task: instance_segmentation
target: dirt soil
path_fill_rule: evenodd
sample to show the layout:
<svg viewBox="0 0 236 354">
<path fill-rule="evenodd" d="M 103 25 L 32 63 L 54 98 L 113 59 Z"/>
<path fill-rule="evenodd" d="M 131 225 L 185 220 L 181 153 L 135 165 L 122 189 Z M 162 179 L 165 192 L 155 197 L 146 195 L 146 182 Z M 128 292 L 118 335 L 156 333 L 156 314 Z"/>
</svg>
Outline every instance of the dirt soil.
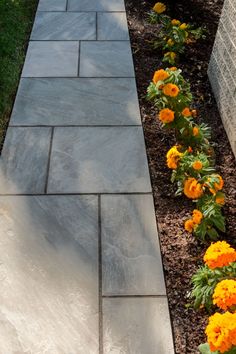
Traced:
<svg viewBox="0 0 236 354">
<path fill-rule="evenodd" d="M 183 229 L 183 222 L 190 216 L 194 205 L 184 197 L 174 197 L 175 188 L 170 181 L 171 172 L 166 166 L 165 155 L 168 150 L 175 142 L 173 134 L 162 129 L 151 105 L 145 98 L 146 89 L 153 76 L 154 71 L 162 67 L 161 60 L 162 54 L 152 49 L 151 42 L 157 32 L 157 27 L 147 23 L 147 13 L 156 1 L 126 0 L 126 7 L 134 60 L 140 105 L 154 195 L 156 214 L 159 231 L 168 297 L 173 327 L 176 354 L 195 354 L 199 353 L 197 348 L 200 343 L 205 342 L 204 330 L 208 315 L 204 310 L 197 312 L 189 305 L 188 295 L 191 288 L 190 280 L 192 275 L 202 263 L 202 256 L 209 243 L 205 244 L 200 243 Z M 207 38 L 189 46 L 177 66 L 182 69 L 184 77 L 190 81 L 192 92 L 194 96 L 194 105 L 199 111 L 198 122 L 207 122 L 212 129 L 212 141 L 214 145 L 216 156 L 217 171 L 223 176 L 225 183 L 224 190 L 227 196 L 227 202 L 223 210 L 227 221 L 227 233 L 220 236 L 236 246 L 236 163 L 214 99 L 207 75 L 207 68 L 221 11 L 223 0 L 184 0 L 172 1 L 164 1 L 168 8 L 168 13 L 172 18 L 206 27 L 208 31 Z"/>
</svg>

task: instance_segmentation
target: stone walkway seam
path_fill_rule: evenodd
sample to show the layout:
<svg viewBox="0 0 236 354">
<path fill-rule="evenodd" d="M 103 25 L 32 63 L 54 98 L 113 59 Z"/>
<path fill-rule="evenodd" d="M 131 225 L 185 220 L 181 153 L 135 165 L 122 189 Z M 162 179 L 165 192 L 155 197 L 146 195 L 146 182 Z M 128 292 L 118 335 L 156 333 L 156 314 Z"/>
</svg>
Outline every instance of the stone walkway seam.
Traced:
<svg viewBox="0 0 236 354">
<path fill-rule="evenodd" d="M 0 275 L 2 284 L 0 294 L 0 352 L 10 354 L 18 353 L 71 354 L 174 354 L 174 349 L 170 318 L 149 172 L 135 80 L 135 75 L 125 9 L 124 0 L 39 0 L 38 7 L 22 74 L 5 141 L 0 162 Z"/>
</svg>

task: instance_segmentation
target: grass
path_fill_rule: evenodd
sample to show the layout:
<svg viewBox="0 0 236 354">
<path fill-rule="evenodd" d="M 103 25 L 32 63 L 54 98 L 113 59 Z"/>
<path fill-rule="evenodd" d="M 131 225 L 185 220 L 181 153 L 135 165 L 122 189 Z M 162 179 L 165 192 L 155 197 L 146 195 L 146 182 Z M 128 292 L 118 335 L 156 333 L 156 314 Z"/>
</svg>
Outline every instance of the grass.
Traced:
<svg viewBox="0 0 236 354">
<path fill-rule="evenodd" d="M 8 124 L 21 72 L 24 61 L 27 45 L 33 22 L 38 0 L 0 0 L 0 150 L 3 143 L 5 134 Z"/>
</svg>

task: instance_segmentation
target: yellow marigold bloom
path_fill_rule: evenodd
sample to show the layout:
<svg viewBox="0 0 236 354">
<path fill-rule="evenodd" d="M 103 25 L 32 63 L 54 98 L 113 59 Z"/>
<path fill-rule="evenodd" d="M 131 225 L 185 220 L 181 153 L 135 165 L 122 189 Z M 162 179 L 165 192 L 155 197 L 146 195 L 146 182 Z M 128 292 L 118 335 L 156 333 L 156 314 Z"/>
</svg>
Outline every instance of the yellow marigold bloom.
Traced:
<svg viewBox="0 0 236 354">
<path fill-rule="evenodd" d="M 163 55 L 166 57 L 170 57 L 173 61 L 176 57 L 176 53 L 174 52 L 168 52 Z"/>
<path fill-rule="evenodd" d="M 217 191 L 222 190 L 222 189 L 224 185 L 224 181 L 220 175 L 214 175 L 214 177 L 217 177 L 219 181 L 218 184 L 216 181 L 214 184 L 214 189 L 210 188 L 210 192 L 215 195 Z"/>
<path fill-rule="evenodd" d="M 220 353 L 224 353 L 229 350 L 236 345 L 236 313 L 225 312 L 224 314 L 216 313 L 209 318 L 209 322 L 205 332 L 207 336 L 207 340 L 211 351 L 219 351 Z"/>
<path fill-rule="evenodd" d="M 171 22 L 172 25 L 175 26 L 179 26 L 181 23 L 179 20 L 173 19 Z"/>
<path fill-rule="evenodd" d="M 157 2 L 153 7 L 153 9 L 156 13 L 160 14 L 166 11 L 166 5 L 160 2 Z"/>
<path fill-rule="evenodd" d="M 174 45 L 174 41 L 172 39 L 168 39 L 167 43 L 169 46 L 173 46 Z"/>
<path fill-rule="evenodd" d="M 179 28 L 183 30 L 184 30 L 189 26 L 185 23 L 184 23 L 182 24 L 181 24 Z"/>
<path fill-rule="evenodd" d="M 177 67 L 172 67 L 170 68 L 169 69 L 169 70 L 174 71 L 178 70 L 177 69 Z"/>
<path fill-rule="evenodd" d="M 193 199 L 197 199 L 201 197 L 203 193 L 202 185 L 199 183 L 198 182 L 195 178 L 192 177 L 185 180 L 184 185 L 184 193 L 188 198 Z"/>
<path fill-rule="evenodd" d="M 215 202 L 216 200 L 216 203 L 220 205 L 224 205 L 225 203 L 225 198 L 223 197 L 216 197 Z"/>
<path fill-rule="evenodd" d="M 231 262 L 235 262 L 236 260 L 236 253 L 235 249 L 230 246 L 226 241 L 219 241 L 211 244 L 207 250 L 204 256 L 204 261 L 207 266 L 211 269 L 219 268 L 221 267 L 228 266 Z"/>
<path fill-rule="evenodd" d="M 192 116 L 192 114 L 189 108 L 187 107 L 183 109 L 182 114 L 183 116 L 188 117 Z"/>
<path fill-rule="evenodd" d="M 202 162 L 198 160 L 196 161 L 192 164 L 193 169 L 197 170 L 201 170 L 203 166 Z"/>
<path fill-rule="evenodd" d="M 194 223 L 192 219 L 188 219 L 187 221 L 186 219 L 184 226 L 186 231 L 190 232 L 191 233 L 193 232 L 195 224 Z"/>
<path fill-rule="evenodd" d="M 193 222 L 198 225 L 200 224 L 203 218 L 203 214 L 201 213 L 202 212 L 196 209 L 194 209 L 193 212 Z"/>
<path fill-rule="evenodd" d="M 199 134 L 199 128 L 198 127 L 194 127 L 193 130 L 193 136 L 198 136 Z"/>
<path fill-rule="evenodd" d="M 174 111 L 171 110 L 167 108 L 163 109 L 162 109 L 159 114 L 159 118 L 162 122 L 163 123 L 169 123 L 173 121 L 175 117 L 174 115 Z"/>
<path fill-rule="evenodd" d="M 231 279 L 227 279 L 219 282 L 216 286 L 214 290 L 213 297 L 213 304 L 218 306 L 221 310 L 226 310 L 232 306 L 236 305 L 236 280 Z"/>
<path fill-rule="evenodd" d="M 155 72 L 153 78 L 154 85 L 155 84 L 159 83 L 158 82 L 158 81 L 162 81 L 166 80 L 169 76 L 169 75 L 165 70 L 161 69 L 156 71 Z"/>
<path fill-rule="evenodd" d="M 173 146 L 167 153 L 166 156 L 167 160 L 167 164 L 168 168 L 172 169 L 176 169 L 178 166 L 179 159 L 180 159 L 182 155 L 183 154 L 179 152 L 177 146 Z"/>
<path fill-rule="evenodd" d="M 167 84 L 163 87 L 163 92 L 166 96 L 175 97 L 178 95 L 180 90 L 179 90 L 178 86 L 174 84 L 169 83 Z"/>
</svg>

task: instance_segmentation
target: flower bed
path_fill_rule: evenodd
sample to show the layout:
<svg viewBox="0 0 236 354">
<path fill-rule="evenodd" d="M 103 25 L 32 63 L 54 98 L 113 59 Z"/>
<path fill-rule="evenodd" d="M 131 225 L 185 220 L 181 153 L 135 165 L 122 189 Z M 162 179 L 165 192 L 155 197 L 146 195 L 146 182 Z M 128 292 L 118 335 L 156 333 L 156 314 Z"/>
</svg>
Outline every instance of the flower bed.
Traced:
<svg viewBox="0 0 236 354">
<path fill-rule="evenodd" d="M 158 225 L 161 243 L 169 302 L 174 332 L 176 353 L 199 353 L 198 345 L 206 340 L 204 332 L 209 315 L 203 307 L 197 312 L 193 307 L 193 300 L 189 297 L 191 289 L 191 278 L 202 263 L 203 254 L 210 243 L 203 243 L 188 232 L 193 232 L 201 240 L 213 238 L 226 239 L 231 245 L 236 241 L 235 222 L 235 199 L 236 171 L 235 160 L 226 137 L 207 78 L 206 72 L 222 3 L 213 5 L 210 1 L 198 0 L 187 4 L 183 0 L 174 5 L 170 2 L 164 2 L 170 10 L 166 13 L 173 19 L 177 19 L 184 23 L 199 21 L 194 28 L 207 27 L 206 39 L 188 42 L 188 47 L 178 53 L 180 60 L 178 64 L 171 63 L 162 65 L 167 61 L 174 59 L 173 55 L 168 59 L 163 51 L 169 50 L 170 38 L 165 37 L 166 44 L 161 46 L 153 45 L 153 37 L 156 42 L 160 33 L 160 24 L 154 25 L 154 18 L 147 15 L 155 2 L 149 1 L 138 3 L 132 0 L 126 0 L 133 51 L 141 110 L 152 179 Z M 213 208 L 217 214 L 216 220 L 207 218 L 205 202 L 208 206 L 209 197 L 214 204 Z M 174 171 L 172 179 L 179 182 L 178 194 L 183 191 L 188 198 L 174 197 L 176 190 L 170 181 L 171 173 L 167 166 Z M 224 218 L 220 215 L 224 197 L 222 193 L 223 179 L 225 183 L 226 203 L 222 211 L 226 219 L 226 232 L 224 232 Z M 181 106 L 176 106 L 175 97 L 184 92 Z M 175 69 L 162 71 L 158 69 L 169 67 L 174 64 L 183 72 Z M 212 138 L 210 141 L 206 123 L 212 128 Z M 185 81 L 187 78 L 190 82 L 194 100 L 192 100 L 190 89 Z M 193 206 L 190 198 L 203 201 Z M 149 84 L 149 103 L 146 99 L 146 89 Z M 163 123 L 172 129 L 163 129 Z M 183 133 L 187 128 L 188 134 L 183 137 Z M 214 153 L 210 147 L 214 145 Z M 186 231 L 183 230 L 184 222 Z"/>
</svg>

